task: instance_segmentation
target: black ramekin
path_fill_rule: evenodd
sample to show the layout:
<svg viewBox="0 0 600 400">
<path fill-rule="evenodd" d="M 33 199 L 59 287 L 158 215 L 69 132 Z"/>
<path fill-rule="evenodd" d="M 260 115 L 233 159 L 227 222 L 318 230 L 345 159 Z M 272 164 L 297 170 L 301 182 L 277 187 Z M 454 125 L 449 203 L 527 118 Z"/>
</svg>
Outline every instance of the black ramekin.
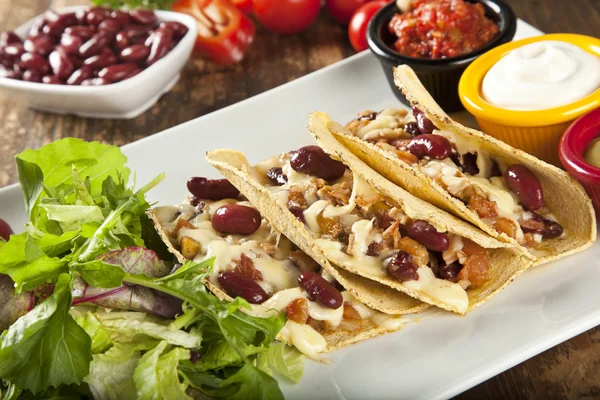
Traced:
<svg viewBox="0 0 600 400">
<path fill-rule="evenodd" d="M 458 84 L 463 71 L 480 55 L 493 48 L 512 40 L 516 30 L 517 19 L 511 7 L 502 0 L 467 0 L 473 3 L 481 3 L 485 9 L 486 16 L 499 25 L 499 32 L 495 38 L 479 50 L 458 57 L 442 59 L 422 59 L 405 56 L 396 51 L 393 47 L 395 36 L 389 32 L 388 26 L 392 16 L 398 11 L 395 0 L 377 12 L 370 22 L 367 32 L 367 39 L 369 47 L 379 60 L 392 90 L 401 102 L 408 105 L 407 100 L 395 85 L 393 75 L 393 67 L 404 64 L 409 65 L 415 72 L 425 87 L 444 110 L 449 112 L 463 109 L 458 94 Z"/>
</svg>

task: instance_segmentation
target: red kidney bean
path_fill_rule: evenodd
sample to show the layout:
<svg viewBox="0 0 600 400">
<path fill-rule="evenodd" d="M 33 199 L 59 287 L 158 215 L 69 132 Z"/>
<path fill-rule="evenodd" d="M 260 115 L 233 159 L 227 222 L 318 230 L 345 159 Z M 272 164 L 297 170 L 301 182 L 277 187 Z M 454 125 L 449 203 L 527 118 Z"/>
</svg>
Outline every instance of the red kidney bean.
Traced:
<svg viewBox="0 0 600 400">
<path fill-rule="evenodd" d="M 543 234 L 542 232 L 543 237 L 547 239 L 554 238 L 561 236 L 563 233 L 563 228 L 560 224 L 555 221 L 544 219 L 544 223 L 545 227 Z"/>
<path fill-rule="evenodd" d="M 175 21 L 170 21 L 166 22 L 162 22 L 159 26 L 159 28 L 165 27 L 171 29 L 174 33 L 175 38 L 180 38 L 184 36 L 188 31 L 188 27 L 185 25 L 179 22 Z"/>
<path fill-rule="evenodd" d="M 118 50 L 122 50 L 131 45 L 130 40 L 125 31 L 121 31 L 116 35 L 115 42 L 115 46 Z"/>
<path fill-rule="evenodd" d="M 151 10 L 138 9 L 134 9 L 129 12 L 130 17 L 135 23 L 145 25 L 149 24 L 153 24 L 157 22 L 157 17 L 155 13 Z"/>
<path fill-rule="evenodd" d="M 8 56 L 12 57 L 13 59 L 20 58 L 25 52 L 23 44 L 19 43 L 15 43 L 13 44 L 7 45 L 4 49 L 4 53 Z"/>
<path fill-rule="evenodd" d="M 404 131 L 414 137 L 420 135 L 421 133 L 419 130 L 417 123 L 413 121 L 406 124 L 403 129 Z"/>
<path fill-rule="evenodd" d="M 201 177 L 192 177 L 187 182 L 187 188 L 192 194 L 200 199 L 219 200 L 227 198 L 236 198 L 239 194 L 239 190 L 226 179 L 209 179 Z"/>
<path fill-rule="evenodd" d="M 77 14 L 75 12 L 65 13 L 58 13 L 52 10 L 48 10 L 45 14 L 45 19 L 48 24 L 55 23 L 61 24 L 66 27 L 77 24 L 78 22 Z"/>
<path fill-rule="evenodd" d="M 217 280 L 225 292 L 232 297 L 241 297 L 252 304 L 259 304 L 265 301 L 268 297 L 266 293 L 259 284 L 249 277 L 240 273 L 232 271 L 228 271 L 219 273 Z"/>
<path fill-rule="evenodd" d="M 449 265 L 441 265 L 439 268 L 439 277 L 441 278 L 455 283 L 458 282 L 458 275 L 462 268 L 462 264 L 455 262 Z"/>
<path fill-rule="evenodd" d="M 83 40 L 78 35 L 64 33 L 61 37 L 60 48 L 67 54 L 77 54 L 79 49 L 83 45 Z"/>
<path fill-rule="evenodd" d="M 115 54 L 108 48 L 104 48 L 101 53 L 86 59 L 83 62 L 84 65 L 88 65 L 93 69 L 98 69 L 106 67 L 117 63 L 118 60 Z"/>
<path fill-rule="evenodd" d="M 81 86 L 100 86 L 109 84 L 112 83 L 102 78 L 91 78 L 93 79 L 88 79 L 84 80 L 81 84 Z"/>
<path fill-rule="evenodd" d="M 121 26 L 125 26 L 129 24 L 130 23 L 130 19 L 129 14 L 123 11 L 119 10 L 113 10 L 110 16 L 117 21 L 118 21 Z"/>
<path fill-rule="evenodd" d="M 427 118 L 425 116 L 423 113 L 419 113 L 416 117 L 417 121 L 417 125 L 420 133 L 423 134 L 432 134 L 434 129 L 436 129 L 435 125 Z"/>
<path fill-rule="evenodd" d="M 346 168 L 344 164 L 339 161 L 333 159 L 322 149 L 318 146 L 311 145 L 303 147 L 294 152 L 290 161 L 290 165 L 295 171 L 321 178 L 327 181 L 331 181 L 340 178 L 344 173 Z"/>
<path fill-rule="evenodd" d="M 58 21 L 54 22 L 49 22 L 43 27 L 42 31 L 43 33 L 54 37 L 58 37 L 63 33 L 66 28 L 66 26 Z"/>
<path fill-rule="evenodd" d="M 533 216 L 529 219 L 520 221 L 520 226 L 524 233 L 540 234 L 544 238 L 553 238 L 561 236 L 563 232 L 563 228 L 558 222 L 548 219 L 544 218 L 540 215 L 533 211 L 529 211 Z"/>
<path fill-rule="evenodd" d="M 127 25 L 123 30 L 128 39 L 133 40 L 142 37 L 145 39 L 150 33 L 152 30 L 152 26 L 142 25 Z"/>
<path fill-rule="evenodd" d="M 79 85 L 85 80 L 91 78 L 93 74 L 93 69 L 88 66 L 82 66 L 81 68 L 73 72 L 73 74 L 69 77 L 67 81 L 67 85 Z"/>
<path fill-rule="evenodd" d="M 408 147 L 409 152 L 419 158 L 428 157 L 441 160 L 450 156 L 452 148 L 448 139 L 440 135 L 428 134 L 422 134 L 415 137 L 409 142 Z"/>
<path fill-rule="evenodd" d="M 393 279 L 401 282 L 411 280 L 418 280 L 419 278 L 417 271 L 418 267 L 412 260 L 412 256 L 404 251 L 398 250 L 383 263 L 387 265 L 387 274 Z"/>
<path fill-rule="evenodd" d="M 79 48 L 79 54 L 84 60 L 99 53 L 109 44 L 111 40 L 106 34 L 99 32 L 86 42 Z"/>
<path fill-rule="evenodd" d="M 73 65 L 75 69 L 78 69 L 82 67 L 83 65 L 83 61 L 76 55 L 69 55 L 69 58 Z"/>
<path fill-rule="evenodd" d="M 218 208 L 213 214 L 211 222 L 213 229 L 221 233 L 234 234 L 249 235 L 257 230 L 261 224 L 261 215 L 255 208 L 237 204 L 227 204 Z"/>
<path fill-rule="evenodd" d="M 317 302 L 324 307 L 332 309 L 337 309 L 343 305 L 343 298 L 340 292 L 329 282 L 317 273 L 310 271 L 304 271 L 299 274 L 298 279 L 299 284 L 308 294 L 311 299 Z"/>
<path fill-rule="evenodd" d="M 87 14 L 86 19 L 87 24 L 91 25 L 96 26 L 100 25 L 102 22 L 108 18 L 110 14 L 106 12 L 106 10 L 95 9 L 91 9 Z"/>
<path fill-rule="evenodd" d="M 133 45 L 128 47 L 124 49 L 120 52 L 120 59 L 126 62 L 139 62 L 147 59 L 150 53 L 150 49 L 143 45 Z"/>
<path fill-rule="evenodd" d="M 56 77 L 60 79 L 65 79 L 71 76 L 72 72 L 73 74 L 74 67 L 67 54 L 59 49 L 60 50 L 54 50 L 50 55 L 48 59 L 53 72 Z"/>
<path fill-rule="evenodd" d="M 78 24 L 82 25 L 86 24 L 87 20 L 88 9 L 78 9 L 75 14 L 77 21 Z"/>
<path fill-rule="evenodd" d="M 44 34 L 31 38 L 25 39 L 24 46 L 25 51 L 32 53 L 36 53 L 44 56 L 48 55 L 54 48 L 54 41 L 49 35 Z"/>
<path fill-rule="evenodd" d="M 274 167 L 267 171 L 266 175 L 274 184 L 278 185 L 282 185 L 286 184 L 288 180 L 286 175 L 283 173 L 282 168 L 278 167 Z"/>
<path fill-rule="evenodd" d="M 40 83 L 42 79 L 42 74 L 37 70 L 29 69 L 31 70 L 27 70 L 23 73 L 22 80 L 24 81 Z"/>
<path fill-rule="evenodd" d="M 143 71 L 141 68 L 136 68 L 126 75 L 122 80 L 127 80 L 131 78 L 132 78 L 137 75 Z"/>
<path fill-rule="evenodd" d="M 421 244 L 431 251 L 443 252 L 449 248 L 449 237 L 444 233 L 439 232 L 430 224 L 424 220 L 415 220 L 408 225 L 407 230 L 408 236 Z"/>
<path fill-rule="evenodd" d="M 13 234 L 13 231 L 9 224 L 4 220 L 0 218 L 0 237 L 4 239 L 5 241 L 9 241 L 10 235 Z"/>
<path fill-rule="evenodd" d="M 476 175 L 480 172 L 477 163 L 477 157 L 478 157 L 477 153 L 467 153 L 462 155 L 462 167 L 461 169 L 463 173 L 471 175 Z"/>
<path fill-rule="evenodd" d="M 56 76 L 52 75 L 46 75 L 42 77 L 42 83 L 49 84 L 61 84 L 61 82 Z"/>
<path fill-rule="evenodd" d="M 162 28 L 164 29 L 157 29 L 152 35 L 152 44 L 150 48 L 150 54 L 146 62 L 148 66 L 152 65 L 162 58 L 168 53 L 171 48 L 171 45 L 173 41 L 173 30 Z"/>
<path fill-rule="evenodd" d="M 81 41 L 86 41 L 93 37 L 95 33 L 95 31 L 92 27 L 86 26 L 76 25 L 78 26 L 73 26 L 66 28 L 64 34 L 74 35 L 79 37 L 83 40 Z"/>
<path fill-rule="evenodd" d="M 43 29 L 46 23 L 44 18 L 40 17 L 35 21 L 29 31 L 28 36 L 29 37 L 34 37 L 39 35 L 43 33 Z"/>
<path fill-rule="evenodd" d="M 411 111 L 412 113 L 415 118 L 420 114 L 423 112 L 418 108 L 415 106 L 411 106 Z"/>
<path fill-rule="evenodd" d="M 98 25 L 98 29 L 101 30 L 105 30 L 117 33 L 122 27 L 120 23 L 117 20 L 110 18 L 103 21 Z"/>
<path fill-rule="evenodd" d="M 122 80 L 129 74 L 134 70 L 138 68 L 136 64 L 130 63 L 126 64 L 117 64 L 108 66 L 104 68 L 98 73 L 98 77 L 103 78 L 111 82 L 117 82 Z"/>
<path fill-rule="evenodd" d="M 143 44 L 145 46 L 150 48 L 152 45 L 154 38 L 154 32 L 153 32 L 148 35 L 148 36 L 144 41 L 144 42 L 140 44 Z M 138 40 L 137 38 L 136 41 Z"/>
<path fill-rule="evenodd" d="M 49 70 L 49 66 L 47 61 L 43 57 L 38 54 L 30 53 L 23 53 L 20 58 L 19 67 L 25 70 L 33 69 L 38 71 L 43 74 L 46 74 Z"/>
<path fill-rule="evenodd" d="M 21 79 L 22 75 L 18 72 L 11 68 L 3 66 L 0 66 L 0 78 L 17 79 Z"/>
<path fill-rule="evenodd" d="M 22 41 L 20 37 L 14 33 L 12 32 L 9 31 L 5 32 L 1 32 L 0 35 L 0 47 L 6 47 L 6 46 L 11 44 L 22 43 Z"/>
<path fill-rule="evenodd" d="M 300 222 L 305 223 L 304 211 L 302 208 L 294 206 L 293 206 L 289 208 L 289 210 Z"/>
<path fill-rule="evenodd" d="M 504 179 L 507 185 L 517 196 L 523 205 L 530 210 L 537 210 L 543 206 L 543 191 L 539 181 L 533 172 L 523 165 L 517 164 L 512 164 L 504 171 Z"/>
</svg>

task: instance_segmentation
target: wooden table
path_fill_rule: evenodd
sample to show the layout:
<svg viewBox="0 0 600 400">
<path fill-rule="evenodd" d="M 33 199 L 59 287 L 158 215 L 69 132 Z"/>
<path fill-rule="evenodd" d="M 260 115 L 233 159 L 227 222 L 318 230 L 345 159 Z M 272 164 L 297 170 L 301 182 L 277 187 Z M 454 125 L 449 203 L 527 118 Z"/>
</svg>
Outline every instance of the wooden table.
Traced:
<svg viewBox="0 0 600 400">
<path fill-rule="evenodd" d="M 334 23 L 324 11 L 308 32 L 290 37 L 280 37 L 258 27 L 257 37 L 246 58 L 241 64 L 231 67 L 222 67 L 195 57 L 188 63 L 179 82 L 171 92 L 163 96 L 155 106 L 134 120 L 96 120 L 34 112 L 9 97 L 0 97 L 0 187 L 16 182 L 16 172 L 13 162 L 13 155 L 29 147 L 36 148 L 60 138 L 70 136 L 120 145 L 126 144 L 245 99 L 290 81 L 354 54 L 349 44 L 345 30 Z M 600 328 L 595 328 L 547 351 L 471 389 L 458 397 L 462 399 L 517 399 L 562 398 L 576 399 L 600 397 Z M 599 36 L 600 32 L 600 0 L 509 0 L 519 17 L 546 32 L 568 32 Z M 25 21 L 51 7 L 56 8 L 76 4 L 87 4 L 87 0 L 29 0 L 9 1 L 0 1 L 0 31 L 13 29 Z"/>
</svg>

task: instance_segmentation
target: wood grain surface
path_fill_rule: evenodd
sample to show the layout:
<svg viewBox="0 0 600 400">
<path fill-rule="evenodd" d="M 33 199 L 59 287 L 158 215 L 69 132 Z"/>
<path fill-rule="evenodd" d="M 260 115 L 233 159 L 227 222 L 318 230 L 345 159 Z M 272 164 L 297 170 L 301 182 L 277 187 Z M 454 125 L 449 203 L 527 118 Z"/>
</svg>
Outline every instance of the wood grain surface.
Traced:
<svg viewBox="0 0 600 400">
<path fill-rule="evenodd" d="M 27 148 L 36 148 L 63 137 L 76 137 L 119 145 L 123 145 L 240 101 L 290 81 L 354 54 L 349 44 L 345 29 L 336 25 L 326 12 L 322 12 L 318 20 L 309 30 L 296 36 L 280 37 L 259 27 L 255 41 L 243 63 L 230 67 L 219 66 L 198 58 L 190 59 L 173 91 L 165 95 L 148 111 L 134 120 L 100 120 L 55 115 L 33 111 L 9 96 L 0 96 L 0 187 L 16 182 L 16 173 L 13 160 L 15 154 Z M 587 399 L 600 398 L 600 328 L 597 327 L 549 350 L 473 388 L 457 397 L 461 399 L 542 399 L 546 398 Z M 545 32 L 570 32 L 600 37 L 600 0 L 508 0 L 519 17 Z M 13 29 L 47 9 L 77 4 L 87 4 L 87 0 L 1 0 L 0 5 L 0 31 Z"/>
</svg>

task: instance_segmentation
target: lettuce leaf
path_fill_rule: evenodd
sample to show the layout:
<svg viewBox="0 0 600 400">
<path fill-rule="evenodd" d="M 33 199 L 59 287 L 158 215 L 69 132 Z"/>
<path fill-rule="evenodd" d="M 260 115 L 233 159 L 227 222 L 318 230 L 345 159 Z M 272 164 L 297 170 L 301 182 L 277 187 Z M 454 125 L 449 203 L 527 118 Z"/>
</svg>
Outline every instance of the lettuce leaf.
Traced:
<svg viewBox="0 0 600 400">
<path fill-rule="evenodd" d="M 235 400 L 260 399 L 279 399 L 283 400 L 283 396 L 278 386 L 277 381 L 251 363 L 246 363 L 240 369 L 227 370 L 222 374 L 216 374 L 213 372 L 200 372 L 196 371 L 192 363 L 183 363 L 179 368 L 186 382 L 196 389 L 211 397 Z M 220 375 L 227 375 L 226 377 Z"/>
<path fill-rule="evenodd" d="M 199 349 L 202 342 L 202 337 L 197 333 L 171 329 L 167 323 L 151 317 L 143 313 L 121 312 L 112 312 L 95 315 L 107 331 L 111 337 L 120 342 L 133 342 L 140 341 L 140 336 L 146 336 L 166 342 L 171 345 L 192 349 L 197 348 Z"/>
<path fill-rule="evenodd" d="M 266 357 L 268 367 L 271 371 L 288 379 L 295 383 L 298 383 L 304 372 L 304 366 L 305 356 L 294 347 L 290 346 L 283 342 L 278 342 L 271 345 L 265 355 L 265 353 L 260 354 L 259 357 Z"/>
<path fill-rule="evenodd" d="M 60 274 L 68 271 L 66 261 L 55 257 L 48 257 L 28 234 L 25 232 L 18 235 L 12 235 L 8 243 L 0 249 L 0 273 L 9 275 L 16 285 L 16 292 L 19 293 L 26 291 L 31 290 L 44 283 L 56 279 Z"/>
<path fill-rule="evenodd" d="M 83 328 L 91 339 L 91 350 L 94 354 L 103 352 L 109 349 L 113 344 L 108 331 L 102 324 L 100 321 L 92 312 L 88 311 L 86 314 L 75 317 L 77 324 Z"/>
<path fill-rule="evenodd" d="M 69 313 L 71 305 L 71 277 L 67 274 L 60 274 L 53 295 L 24 316 L 20 318 L 7 330 L 1 335 L 0 360 L 0 378 L 13 383 L 36 394 L 51 386 L 57 387 L 61 385 L 74 383 L 79 384 L 88 373 L 91 356 L 91 340 L 84 330 L 75 322 Z"/>
<path fill-rule="evenodd" d="M 124 278 L 124 282 L 147 287 L 181 299 L 200 312 L 194 322 L 203 332 L 203 345 L 208 351 L 200 355 L 199 368 L 190 362 L 181 364 L 186 366 L 183 372 L 188 382 L 195 382 L 194 387 L 210 396 L 245 399 L 250 398 L 283 398 L 277 383 L 272 377 L 255 367 L 247 355 L 267 351 L 274 339 L 285 323 L 285 317 L 281 315 L 273 315 L 268 318 L 259 318 L 250 316 L 242 312 L 239 308 L 249 308 L 249 304 L 244 300 L 239 298 L 232 302 L 222 301 L 207 291 L 203 283 L 212 269 L 212 258 L 202 263 L 187 262 L 174 273 L 161 278 L 152 279 L 143 276 L 129 275 Z M 228 376 L 220 376 L 219 369 L 229 369 Z M 208 362 L 212 362 L 210 371 L 205 370 Z M 225 363 L 218 362 L 220 357 L 226 357 Z"/>
<path fill-rule="evenodd" d="M 89 374 L 84 380 L 89 386 L 95 400 L 108 400 L 135 399 L 137 390 L 133 378 L 134 371 L 141 357 L 141 352 L 137 349 L 135 345 L 122 345 L 117 343 L 103 354 L 95 354 L 91 363 Z"/>
<path fill-rule="evenodd" d="M 100 195 L 103 181 L 109 176 L 115 179 L 120 178 L 127 183 L 129 175 L 129 169 L 125 166 L 126 158 L 118 147 L 94 142 L 87 142 L 74 138 L 66 138 L 46 145 L 37 150 L 28 149 L 16 156 L 17 165 L 26 165 L 18 168 L 20 182 L 28 198 L 36 200 L 35 192 L 44 196 L 39 188 L 40 179 L 39 172 L 41 172 L 44 187 L 56 191 L 62 191 L 67 194 L 73 193 L 73 168 L 76 168 L 80 176 L 84 176 L 89 180 L 90 192 L 92 196 Z M 40 171 L 35 171 L 33 167 L 26 167 L 32 164 L 36 165 Z M 26 200 L 28 204 L 32 204 L 31 200 Z M 35 206 L 30 209 L 35 212 Z"/>
<path fill-rule="evenodd" d="M 147 352 L 140 360 L 135 370 L 133 377 L 137 390 L 137 399 L 142 400 L 181 399 L 192 399 L 184 392 L 189 384 L 180 382 L 177 367 L 180 361 L 189 359 L 190 355 L 189 351 L 180 348 L 176 348 L 164 355 L 161 354 L 165 352 L 169 345 L 166 341 L 161 341 L 157 347 Z"/>
</svg>

